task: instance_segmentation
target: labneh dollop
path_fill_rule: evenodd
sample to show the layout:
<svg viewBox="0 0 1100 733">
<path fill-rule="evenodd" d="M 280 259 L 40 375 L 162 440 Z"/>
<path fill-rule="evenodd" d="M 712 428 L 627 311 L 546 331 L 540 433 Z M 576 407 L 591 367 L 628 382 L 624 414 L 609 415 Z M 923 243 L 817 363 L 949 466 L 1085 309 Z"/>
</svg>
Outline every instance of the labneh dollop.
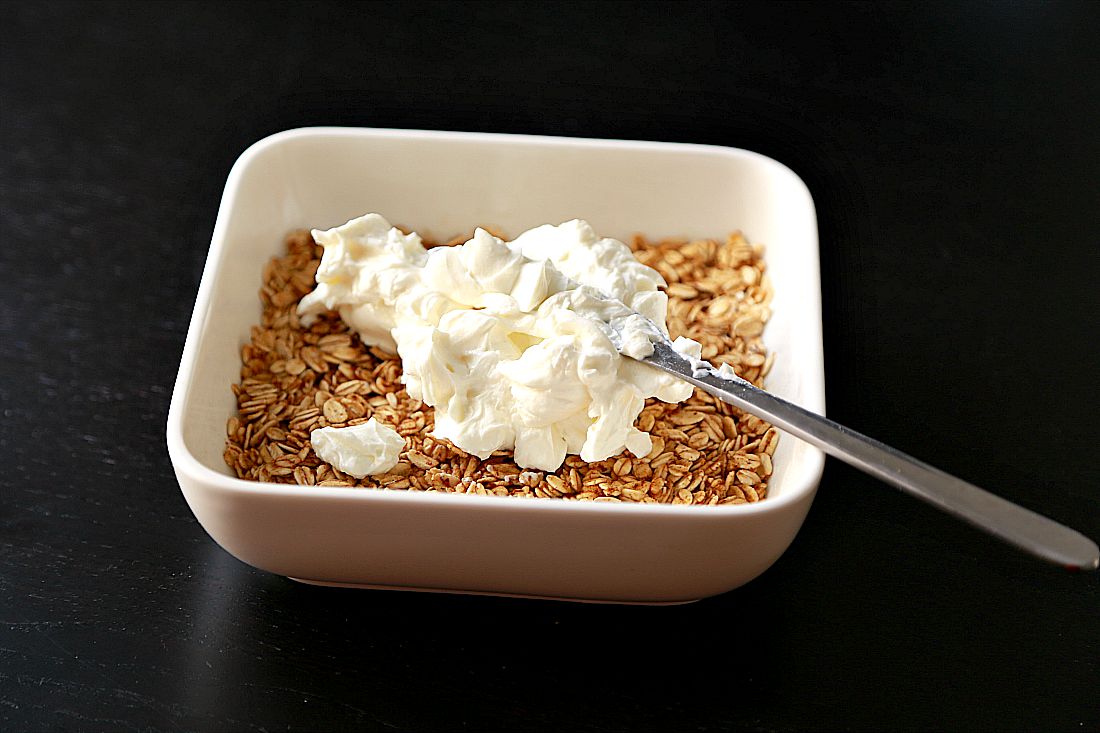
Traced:
<svg viewBox="0 0 1100 733">
<path fill-rule="evenodd" d="M 324 310 L 336 310 L 365 343 L 395 352 L 400 356 L 408 395 L 435 408 L 435 435 L 482 459 L 501 449 L 512 450 L 518 466 L 553 471 L 572 453 L 592 463 L 628 450 L 640 458 L 651 451 L 650 437 L 633 426 L 648 397 L 675 403 L 689 398 L 692 386 L 619 354 L 643 357 L 651 353 L 655 327 L 667 334 L 665 282 L 658 272 L 638 262 L 624 242 L 598 237 L 588 223 L 578 220 L 533 228 L 508 243 L 479 228 L 464 245 L 425 249 L 418 234 L 404 234 L 377 214 L 368 214 L 326 231 L 314 230 L 311 234 L 324 248 L 315 290 L 303 298 L 298 309 L 306 324 Z M 682 337 L 675 342 L 680 351 L 698 356 L 698 343 Z"/>
<path fill-rule="evenodd" d="M 366 423 L 341 428 L 327 427 L 313 430 L 310 435 L 310 441 L 317 455 L 328 463 L 357 478 L 389 472 L 398 463 L 400 454 L 405 446 L 405 439 L 390 426 L 378 422 L 372 416 Z"/>
</svg>

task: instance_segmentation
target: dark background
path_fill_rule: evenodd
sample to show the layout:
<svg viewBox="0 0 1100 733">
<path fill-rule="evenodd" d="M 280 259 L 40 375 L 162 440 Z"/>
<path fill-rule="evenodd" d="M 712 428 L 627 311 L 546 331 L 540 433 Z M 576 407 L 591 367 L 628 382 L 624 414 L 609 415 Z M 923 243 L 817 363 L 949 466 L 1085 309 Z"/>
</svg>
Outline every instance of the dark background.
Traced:
<svg viewBox="0 0 1100 733">
<path fill-rule="evenodd" d="M 0 10 L 0 238 L 0 488 L 0 728 L 6 730 L 439 729 L 708 730 L 875 729 L 1100 730 L 1100 578 L 1049 568 L 832 461 L 809 519 L 788 553 L 765 575 L 740 590 L 680 608 L 646 608 L 311 588 L 243 566 L 207 538 L 183 502 L 166 455 L 164 429 L 168 400 L 224 180 L 238 153 L 258 139 L 283 129 L 320 124 L 508 132 L 708 143 L 753 149 L 788 164 L 808 183 L 820 220 L 828 399 L 832 417 L 1100 538 L 1096 406 L 1100 199 L 1100 13 L 1096 4 L 986 3 L 943 5 L 353 5 L 4 4 Z"/>
</svg>

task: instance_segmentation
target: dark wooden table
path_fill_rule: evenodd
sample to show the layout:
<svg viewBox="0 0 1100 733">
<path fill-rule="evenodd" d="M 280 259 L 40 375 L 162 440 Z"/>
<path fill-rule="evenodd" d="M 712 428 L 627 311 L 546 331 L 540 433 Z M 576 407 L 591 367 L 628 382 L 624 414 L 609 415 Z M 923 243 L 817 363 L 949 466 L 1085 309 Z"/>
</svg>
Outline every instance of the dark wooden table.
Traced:
<svg viewBox="0 0 1100 733">
<path fill-rule="evenodd" d="M 196 523 L 181 497 L 165 452 L 164 427 L 169 396 L 224 180 L 235 157 L 254 140 L 283 129 L 318 124 L 491 131 L 709 143 L 753 149 L 786 163 L 809 183 L 820 219 L 829 409 L 834 418 L 1100 538 L 1100 454 L 1096 431 L 1100 258 L 1100 14 L 1096 4 L 980 2 L 945 5 L 330 5 L 4 4 L 0 9 L 0 402 L 0 730 L 442 729 L 703 730 L 879 729 L 1096 730 L 1100 727 L 1100 576 L 1069 574 L 1041 565 L 841 465 L 830 462 L 809 519 L 788 553 L 764 576 L 738 591 L 681 608 L 644 608 L 312 588 L 251 569 L 218 548 Z"/>
</svg>

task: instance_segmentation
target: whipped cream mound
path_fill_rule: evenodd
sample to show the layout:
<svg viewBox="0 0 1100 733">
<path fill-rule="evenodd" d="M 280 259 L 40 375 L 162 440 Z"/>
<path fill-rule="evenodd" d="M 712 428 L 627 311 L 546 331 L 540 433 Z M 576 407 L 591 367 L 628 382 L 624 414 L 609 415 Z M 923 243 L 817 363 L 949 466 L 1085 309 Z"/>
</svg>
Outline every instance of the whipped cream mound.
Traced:
<svg viewBox="0 0 1100 733">
<path fill-rule="evenodd" d="M 557 469 L 569 453 L 593 463 L 627 450 L 640 458 L 651 451 L 650 437 L 633 426 L 648 397 L 679 403 L 692 395 L 691 385 L 619 354 L 644 358 L 653 351 L 653 338 L 666 336 L 667 296 L 658 289 L 666 284 L 658 272 L 638 262 L 624 242 L 598 237 L 584 220 L 536 227 L 508 243 L 479 228 L 464 245 L 425 250 L 418 235 L 401 233 L 378 214 L 369 214 L 327 231 L 313 230 L 313 236 L 324 248 L 315 290 L 302 299 L 298 311 L 307 326 L 318 313 L 335 309 L 365 343 L 396 352 L 402 360 L 403 381 L 410 396 L 435 408 L 435 436 L 448 439 L 459 448 L 484 460 L 497 450 L 512 450 L 518 466 L 551 471 Z M 678 350 L 698 356 L 699 344 L 681 337 L 675 343 Z"/>
<path fill-rule="evenodd" d="M 392 428 L 371 418 L 365 423 L 341 428 L 325 427 L 311 431 L 310 442 L 319 457 L 338 469 L 357 478 L 363 478 L 368 475 L 387 473 L 398 463 L 400 452 L 405 448 L 405 440 Z"/>
</svg>

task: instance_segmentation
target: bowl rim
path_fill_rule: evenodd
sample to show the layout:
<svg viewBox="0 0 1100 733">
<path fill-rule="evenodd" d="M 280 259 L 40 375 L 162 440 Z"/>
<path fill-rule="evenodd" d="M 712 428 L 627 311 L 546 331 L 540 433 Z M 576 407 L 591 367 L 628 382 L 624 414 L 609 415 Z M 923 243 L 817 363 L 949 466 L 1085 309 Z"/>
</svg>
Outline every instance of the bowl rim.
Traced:
<svg viewBox="0 0 1100 733">
<path fill-rule="evenodd" d="M 364 490 L 353 487 L 302 486 L 245 480 L 219 473 L 195 457 L 183 439 L 184 405 L 192 386 L 194 364 L 209 308 L 216 274 L 226 246 L 226 232 L 244 174 L 254 160 L 269 149 L 295 139 L 312 136 L 429 139 L 478 142 L 505 145 L 518 144 L 586 148 L 612 147 L 646 152 L 696 152 L 751 159 L 778 170 L 781 175 L 788 176 L 806 198 L 814 224 L 813 268 L 818 274 L 815 292 L 816 337 L 813 347 L 815 364 L 821 364 L 809 380 L 803 406 L 824 415 L 825 404 L 820 285 L 819 244 L 816 226 L 816 208 L 807 185 L 789 167 L 765 155 L 738 148 L 703 144 L 516 134 L 357 127 L 315 126 L 285 130 L 262 138 L 243 151 L 232 166 L 225 185 L 187 332 L 167 416 L 166 439 L 170 460 L 177 473 L 207 487 L 234 494 L 329 501 L 350 501 L 422 504 L 485 511 L 527 512 L 607 512 L 650 517 L 687 516 L 727 519 L 732 515 L 747 515 L 777 511 L 801 501 L 816 490 L 824 468 L 824 453 L 811 445 L 804 457 L 803 479 L 780 494 L 758 502 L 721 505 L 695 505 L 576 501 L 537 497 L 519 501 L 514 497 L 455 494 L 449 492 Z"/>
</svg>

